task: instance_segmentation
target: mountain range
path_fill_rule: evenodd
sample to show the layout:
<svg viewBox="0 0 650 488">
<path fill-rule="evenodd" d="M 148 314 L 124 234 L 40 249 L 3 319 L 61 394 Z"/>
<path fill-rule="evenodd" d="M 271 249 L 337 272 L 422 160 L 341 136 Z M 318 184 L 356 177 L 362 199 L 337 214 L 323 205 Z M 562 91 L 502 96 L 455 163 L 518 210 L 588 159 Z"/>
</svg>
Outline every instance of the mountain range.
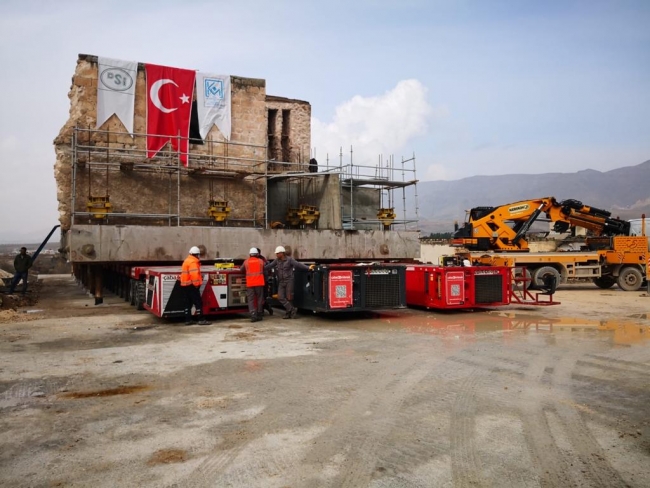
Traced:
<svg viewBox="0 0 650 488">
<path fill-rule="evenodd" d="M 614 217 L 625 219 L 640 218 L 644 212 L 650 219 L 650 160 L 638 165 L 625 167 L 603 172 L 592 170 L 585 170 L 571 173 L 517 174 L 495 176 L 474 176 L 452 181 L 440 181 L 420 182 L 417 186 L 419 214 L 419 229 L 424 233 L 453 231 L 455 221 L 463 223 L 467 209 L 479 206 L 495 206 L 523 200 L 553 196 L 559 201 L 567 199 L 581 200 L 585 205 L 610 211 Z M 407 193 L 407 209 L 415 208 L 413 190 Z"/>
</svg>

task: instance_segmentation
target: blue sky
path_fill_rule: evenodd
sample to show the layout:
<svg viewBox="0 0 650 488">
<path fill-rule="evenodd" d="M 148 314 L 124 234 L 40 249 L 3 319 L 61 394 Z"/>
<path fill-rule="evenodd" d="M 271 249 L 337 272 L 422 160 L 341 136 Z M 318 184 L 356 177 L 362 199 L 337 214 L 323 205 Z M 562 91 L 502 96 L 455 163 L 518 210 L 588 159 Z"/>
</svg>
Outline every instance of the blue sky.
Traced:
<svg viewBox="0 0 650 488">
<path fill-rule="evenodd" d="M 0 102 L 3 108 L 0 120 L 0 241 L 38 237 L 58 221 L 53 171 L 54 153 L 51 142 L 68 117 L 69 103 L 67 96 L 78 52 L 265 79 L 269 94 L 308 100 L 312 105 L 314 131 L 312 142 L 319 160 L 352 144 L 358 157 L 376 161 L 377 154 L 416 155 L 419 179 L 456 179 L 481 174 L 572 172 L 589 168 L 603 171 L 642 163 L 650 157 L 650 1 L 478 1 L 250 1 L 107 1 L 0 1 Z"/>
</svg>

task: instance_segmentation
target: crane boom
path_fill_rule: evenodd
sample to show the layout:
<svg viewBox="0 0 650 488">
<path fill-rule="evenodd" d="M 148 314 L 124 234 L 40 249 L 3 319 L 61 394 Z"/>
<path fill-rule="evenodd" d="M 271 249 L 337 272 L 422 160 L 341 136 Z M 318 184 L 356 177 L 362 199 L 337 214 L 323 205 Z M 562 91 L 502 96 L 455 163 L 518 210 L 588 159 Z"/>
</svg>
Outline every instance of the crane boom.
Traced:
<svg viewBox="0 0 650 488">
<path fill-rule="evenodd" d="M 554 231 L 563 232 L 572 227 L 583 227 L 596 236 L 605 236 L 628 235 L 630 227 L 629 222 L 611 217 L 611 213 L 605 210 L 588 206 L 575 199 L 564 200 L 559 202 L 553 197 L 544 198 L 525 200 L 495 207 L 475 207 L 468 212 L 468 219 L 461 228 L 455 232 L 452 245 L 465 247 L 470 250 L 483 251 L 528 251 L 528 243 L 525 236 L 536 219 L 543 213 L 549 221 L 554 222 Z"/>
</svg>

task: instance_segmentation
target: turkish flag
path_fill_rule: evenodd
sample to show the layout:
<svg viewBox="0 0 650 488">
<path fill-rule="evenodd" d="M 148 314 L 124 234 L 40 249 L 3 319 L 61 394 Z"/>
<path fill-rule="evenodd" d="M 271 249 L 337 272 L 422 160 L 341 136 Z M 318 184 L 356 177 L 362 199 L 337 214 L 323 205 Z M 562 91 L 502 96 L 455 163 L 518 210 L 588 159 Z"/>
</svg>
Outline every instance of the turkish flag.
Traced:
<svg viewBox="0 0 650 488">
<path fill-rule="evenodd" d="M 195 71 L 156 65 L 145 64 L 147 87 L 147 157 L 152 158 L 169 140 L 174 150 L 180 151 L 180 158 L 184 166 L 188 165 L 189 134 L 192 102 L 195 79 Z"/>
</svg>

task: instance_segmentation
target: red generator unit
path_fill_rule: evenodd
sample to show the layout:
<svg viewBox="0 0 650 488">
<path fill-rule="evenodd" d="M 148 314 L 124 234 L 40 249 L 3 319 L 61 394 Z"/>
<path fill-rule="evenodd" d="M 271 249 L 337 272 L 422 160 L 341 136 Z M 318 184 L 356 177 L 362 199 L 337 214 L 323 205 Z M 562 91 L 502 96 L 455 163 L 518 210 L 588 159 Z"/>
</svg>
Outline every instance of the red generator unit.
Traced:
<svg viewBox="0 0 650 488">
<path fill-rule="evenodd" d="M 408 306 L 421 307 L 432 309 L 461 309 L 510 305 L 510 297 L 511 275 L 509 267 L 487 266 L 475 266 L 467 267 L 455 266 L 409 265 L 406 269 L 406 300 Z"/>
<path fill-rule="evenodd" d="M 402 308 L 406 308 L 405 283 L 405 269 L 404 265 L 356 263 L 338 263 L 336 264 L 320 264 L 312 271 L 295 270 L 294 297 L 294 305 L 300 309 L 318 312 L 356 312 Z"/>
<path fill-rule="evenodd" d="M 202 303 L 203 307 L 202 312 L 205 316 L 226 313 L 234 313 L 247 312 L 246 285 L 246 277 L 237 269 L 212 269 L 208 271 L 202 271 L 203 281 L 201 288 Z M 157 316 L 165 318 L 182 317 L 184 313 L 185 302 L 184 293 L 180 285 L 181 266 L 162 266 L 143 269 L 145 275 L 146 297 L 142 307 Z"/>
</svg>

